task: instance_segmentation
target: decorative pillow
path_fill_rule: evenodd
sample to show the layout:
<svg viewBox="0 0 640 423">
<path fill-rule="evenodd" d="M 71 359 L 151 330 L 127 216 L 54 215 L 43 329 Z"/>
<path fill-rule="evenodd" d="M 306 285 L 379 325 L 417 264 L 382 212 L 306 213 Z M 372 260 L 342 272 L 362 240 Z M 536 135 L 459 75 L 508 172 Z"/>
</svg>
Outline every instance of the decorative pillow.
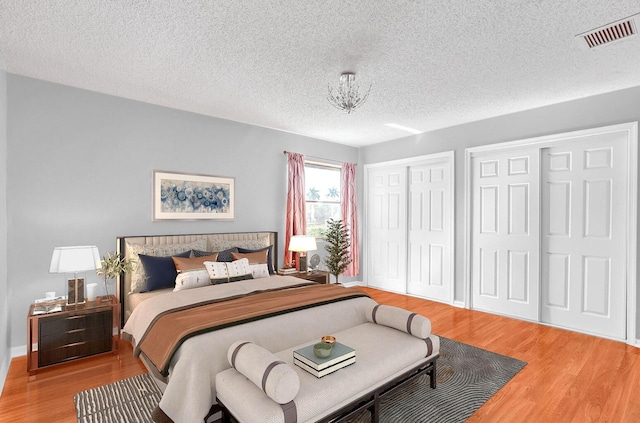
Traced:
<svg viewBox="0 0 640 423">
<path fill-rule="evenodd" d="M 239 251 L 234 247 L 227 250 L 220 251 L 216 252 L 209 252 L 205 251 L 193 250 L 194 257 L 199 257 L 206 256 L 214 254 L 218 254 L 217 261 L 222 262 L 232 262 L 233 260 L 232 253 Z"/>
<path fill-rule="evenodd" d="M 229 249 L 236 247 L 255 250 L 270 246 L 269 236 L 260 239 L 242 240 L 209 239 L 209 251 L 221 251 Z"/>
<path fill-rule="evenodd" d="M 299 377 L 295 370 L 272 353 L 262 347 L 247 341 L 237 341 L 231 345 L 228 351 L 228 359 L 231 366 L 250 380 L 272 399 L 279 404 L 286 404 L 293 400 L 299 391 L 300 387 L 300 382 Z"/>
<path fill-rule="evenodd" d="M 210 255 L 191 258 L 185 258 L 174 256 L 173 259 L 175 266 L 177 272 L 179 273 L 194 270 L 206 270 L 204 265 L 204 261 L 216 261 L 219 253 L 214 253 Z"/>
<path fill-rule="evenodd" d="M 270 275 L 271 274 L 275 274 L 275 271 L 273 266 L 272 253 L 273 245 L 270 245 L 267 247 L 256 250 L 253 250 L 240 247 L 238 247 L 238 252 L 241 253 L 252 253 L 256 252 L 267 251 L 267 262 Z"/>
<path fill-rule="evenodd" d="M 266 263 L 261 263 L 263 264 L 250 264 L 249 267 L 252 275 L 254 279 L 262 278 L 266 278 L 270 277 L 270 274 L 268 270 L 268 267 Z"/>
<path fill-rule="evenodd" d="M 154 256 L 171 256 L 189 250 L 202 250 L 206 249 L 206 239 L 203 238 L 189 243 L 179 244 L 148 245 L 132 244 L 127 242 L 126 248 L 129 253 L 129 258 L 133 260 L 133 271 L 131 275 L 131 293 L 146 291 L 146 281 L 144 268 L 139 259 L 139 254 Z"/>
<path fill-rule="evenodd" d="M 368 321 L 396 329 L 410 334 L 421 339 L 425 339 L 431 332 L 431 323 L 429 319 L 423 316 L 398 307 L 377 304 L 366 310 L 365 314 Z"/>
<path fill-rule="evenodd" d="M 211 284 L 207 270 L 204 267 L 200 270 L 186 271 L 178 274 L 175 280 L 175 286 L 174 291 L 189 289 L 205 286 L 207 286 Z"/>
<path fill-rule="evenodd" d="M 245 258 L 231 262 L 214 262 L 206 261 L 204 264 L 208 272 L 212 284 L 217 284 L 231 282 L 253 278 L 249 265 L 249 260 L 246 258 Z"/>
<path fill-rule="evenodd" d="M 249 260 L 249 264 L 267 264 L 267 250 L 246 253 L 232 253 L 233 260 L 238 260 L 243 258 L 247 258 Z"/>
<path fill-rule="evenodd" d="M 161 289 L 174 287 L 177 273 L 173 260 L 171 256 L 165 257 L 147 256 L 149 255 L 139 254 L 139 258 L 144 268 L 146 279 L 146 287 L 145 291 L 152 291 Z M 185 251 L 185 252 L 175 255 L 179 257 L 189 257 L 191 251 Z"/>
</svg>

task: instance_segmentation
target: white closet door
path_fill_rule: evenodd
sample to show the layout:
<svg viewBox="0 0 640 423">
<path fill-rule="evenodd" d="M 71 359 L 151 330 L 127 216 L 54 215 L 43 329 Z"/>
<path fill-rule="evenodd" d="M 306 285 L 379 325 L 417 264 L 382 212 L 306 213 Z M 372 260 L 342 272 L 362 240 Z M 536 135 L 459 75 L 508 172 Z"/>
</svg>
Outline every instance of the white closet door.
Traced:
<svg viewBox="0 0 640 423">
<path fill-rule="evenodd" d="M 368 192 L 367 223 L 368 233 L 367 237 L 368 249 L 367 272 L 368 278 L 367 282 L 369 286 L 402 293 L 406 293 L 406 281 L 407 205 L 407 166 L 391 166 L 370 169 L 368 173 Z"/>
<path fill-rule="evenodd" d="M 546 149 L 542 153 L 542 221 L 542 321 L 584 332 L 622 339 L 626 338 L 626 237 L 627 183 L 626 134 L 621 132 L 580 137 L 578 141 Z"/>
<path fill-rule="evenodd" d="M 533 320 L 539 320 L 539 149 L 526 149 L 497 153 L 473 157 L 471 165 L 473 174 L 472 189 L 472 294 L 473 308 Z"/>
<path fill-rule="evenodd" d="M 452 222 L 453 216 L 451 180 L 452 176 L 452 164 L 450 156 L 427 164 L 413 166 L 409 168 L 409 216 L 408 241 L 408 270 L 407 293 L 449 303 L 452 299 L 452 240 Z"/>
</svg>

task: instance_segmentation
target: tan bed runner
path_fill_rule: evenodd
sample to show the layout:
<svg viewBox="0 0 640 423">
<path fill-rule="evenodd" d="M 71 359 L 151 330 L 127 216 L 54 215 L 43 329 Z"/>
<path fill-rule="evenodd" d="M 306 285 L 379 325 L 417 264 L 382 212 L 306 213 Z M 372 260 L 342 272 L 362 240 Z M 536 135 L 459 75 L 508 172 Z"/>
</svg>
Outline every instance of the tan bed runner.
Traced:
<svg viewBox="0 0 640 423">
<path fill-rule="evenodd" d="M 252 293 L 239 297 L 233 297 L 220 301 L 197 304 L 190 308 L 176 309 L 160 315 L 150 324 L 136 348 L 135 355 L 142 353 L 150 364 L 163 376 L 167 376 L 171 358 L 183 342 L 193 336 L 219 329 L 308 308 L 359 297 L 367 297 L 367 294 L 356 289 L 333 285 L 313 285 L 280 289 Z"/>
</svg>

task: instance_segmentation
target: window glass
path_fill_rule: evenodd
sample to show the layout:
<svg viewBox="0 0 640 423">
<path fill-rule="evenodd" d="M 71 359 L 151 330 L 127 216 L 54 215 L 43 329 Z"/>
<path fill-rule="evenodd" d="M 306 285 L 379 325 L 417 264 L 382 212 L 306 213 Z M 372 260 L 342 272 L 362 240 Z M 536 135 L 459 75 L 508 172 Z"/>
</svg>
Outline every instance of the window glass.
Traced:
<svg viewBox="0 0 640 423">
<path fill-rule="evenodd" d="M 317 164 L 305 163 L 306 215 L 307 235 L 322 238 L 326 226 L 326 222 L 330 219 L 340 219 L 340 193 L 341 171 L 339 167 Z"/>
</svg>

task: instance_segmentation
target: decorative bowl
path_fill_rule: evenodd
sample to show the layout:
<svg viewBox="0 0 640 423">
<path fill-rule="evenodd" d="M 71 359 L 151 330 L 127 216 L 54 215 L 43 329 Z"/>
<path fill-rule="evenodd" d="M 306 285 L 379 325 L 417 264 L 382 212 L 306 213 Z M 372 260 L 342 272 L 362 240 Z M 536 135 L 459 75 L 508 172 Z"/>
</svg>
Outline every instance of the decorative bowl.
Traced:
<svg viewBox="0 0 640 423">
<path fill-rule="evenodd" d="M 315 344 L 313 348 L 314 355 L 315 355 L 320 358 L 325 358 L 330 356 L 333 346 L 333 344 L 325 342 L 321 342 L 316 344 Z"/>
<path fill-rule="evenodd" d="M 322 342 L 330 344 L 334 344 L 336 342 L 336 338 L 334 336 L 328 335 L 327 336 L 323 336 L 321 339 Z"/>
</svg>

